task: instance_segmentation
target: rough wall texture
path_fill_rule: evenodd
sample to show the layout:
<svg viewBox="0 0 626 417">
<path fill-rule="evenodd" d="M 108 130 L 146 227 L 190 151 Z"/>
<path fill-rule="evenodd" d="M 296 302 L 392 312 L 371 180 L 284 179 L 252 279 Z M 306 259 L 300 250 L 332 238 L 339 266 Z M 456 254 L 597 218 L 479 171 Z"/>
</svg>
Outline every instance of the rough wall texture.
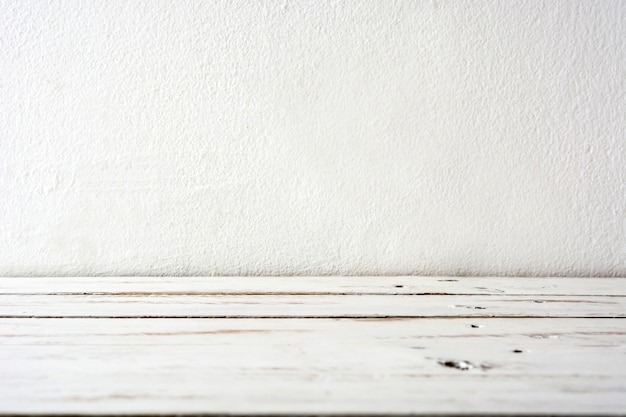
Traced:
<svg viewBox="0 0 626 417">
<path fill-rule="evenodd" d="M 626 2 L 608 0 L 516 1 L 244 0 L 205 1 L 119 0 L 70 1 L 0 0 L 0 275 L 209 274 L 401 274 L 626 275 Z"/>
</svg>

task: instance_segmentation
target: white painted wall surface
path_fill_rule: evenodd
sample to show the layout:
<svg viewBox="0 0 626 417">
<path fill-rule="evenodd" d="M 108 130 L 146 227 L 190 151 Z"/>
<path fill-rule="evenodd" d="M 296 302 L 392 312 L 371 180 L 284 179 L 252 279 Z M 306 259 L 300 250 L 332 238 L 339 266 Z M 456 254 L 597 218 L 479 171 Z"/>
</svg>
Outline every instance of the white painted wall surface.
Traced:
<svg viewBox="0 0 626 417">
<path fill-rule="evenodd" d="M 74 1 L 0 0 L 0 275 L 211 274 L 416 274 L 626 275 L 626 2 L 613 0 L 483 1 L 281 0 L 212 1 L 112 0 Z"/>
</svg>

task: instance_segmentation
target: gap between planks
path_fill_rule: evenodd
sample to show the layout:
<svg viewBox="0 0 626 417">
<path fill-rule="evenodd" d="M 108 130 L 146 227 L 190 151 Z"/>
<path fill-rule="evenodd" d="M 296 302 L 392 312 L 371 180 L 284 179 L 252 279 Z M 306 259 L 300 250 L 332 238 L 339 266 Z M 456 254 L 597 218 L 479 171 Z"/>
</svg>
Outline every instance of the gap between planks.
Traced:
<svg viewBox="0 0 626 417">
<path fill-rule="evenodd" d="M 539 319 L 543 320 L 556 319 L 580 319 L 603 320 L 617 320 L 626 318 L 621 316 L 539 316 L 491 315 L 477 316 L 467 315 L 445 316 L 411 315 L 396 316 L 394 315 L 360 315 L 356 316 L 342 315 L 333 316 L 331 315 L 269 315 L 265 316 L 261 315 L 200 315 L 178 316 L 156 315 L 102 316 L 82 316 L 76 315 L 66 316 L 60 315 L 56 316 L 52 315 L 41 316 L 33 315 L 0 315 L 0 319 L 40 319 L 44 320 L 49 319 L 120 319 L 124 320 L 133 319 L 174 319 L 178 320 L 191 319 L 211 319 L 224 320 L 231 319 L 235 320 L 250 319 L 270 319 L 287 320 L 291 319 L 324 320 L 330 319 L 335 320 L 343 320 L 341 319 L 369 321 L 378 320 L 384 321 L 389 320 L 437 319 L 442 320 L 471 319 L 525 319 L 532 320 Z"/>
<path fill-rule="evenodd" d="M 175 291 L 161 292 L 121 292 L 91 291 L 89 292 L 6 292 L 1 292 L 0 295 L 15 296 L 38 296 L 42 295 L 53 296 L 135 296 L 142 297 L 165 296 L 277 296 L 471 296 L 536 297 L 538 294 L 516 293 L 508 293 L 504 294 L 490 293 L 483 294 L 479 293 L 437 292 L 410 292 L 406 293 L 372 292 L 179 292 Z M 540 295 L 547 297 L 569 297 L 573 295 L 569 294 L 564 294 L 546 293 Z M 598 297 L 598 294 L 575 294 L 576 297 Z M 606 294 L 601 297 L 626 297 L 626 295 L 616 294 Z"/>
<path fill-rule="evenodd" d="M 608 417 L 626 417 L 626 413 L 611 414 L 595 413 L 578 413 L 574 412 L 564 413 L 557 412 L 539 413 L 518 413 L 512 412 L 502 413 L 498 412 L 482 413 L 453 412 L 433 413 L 410 412 L 406 413 L 387 412 L 375 413 L 334 413 L 330 412 L 310 413 L 300 413 L 296 412 L 282 413 L 196 413 L 176 412 L 156 413 L 4 413 L 0 412 L 0 417 L 113 417 Z"/>
</svg>

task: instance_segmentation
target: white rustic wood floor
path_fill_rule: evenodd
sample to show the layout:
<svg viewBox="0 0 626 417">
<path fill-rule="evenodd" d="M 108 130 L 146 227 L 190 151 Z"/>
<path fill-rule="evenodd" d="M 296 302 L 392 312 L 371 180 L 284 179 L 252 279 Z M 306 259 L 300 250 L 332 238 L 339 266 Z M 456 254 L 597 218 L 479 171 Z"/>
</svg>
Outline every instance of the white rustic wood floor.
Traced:
<svg viewBox="0 0 626 417">
<path fill-rule="evenodd" d="M 0 278 L 0 415 L 81 414 L 140 415 L 441 415 L 626 415 L 626 279 L 538 278 L 470 278 L 424 277 L 230 278 Z"/>
</svg>

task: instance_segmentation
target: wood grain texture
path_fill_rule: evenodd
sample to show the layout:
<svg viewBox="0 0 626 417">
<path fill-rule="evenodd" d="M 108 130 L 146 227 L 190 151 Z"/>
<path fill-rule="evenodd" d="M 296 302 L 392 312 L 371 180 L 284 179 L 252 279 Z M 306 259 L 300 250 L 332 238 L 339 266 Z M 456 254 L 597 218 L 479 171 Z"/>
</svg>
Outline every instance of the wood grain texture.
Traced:
<svg viewBox="0 0 626 417">
<path fill-rule="evenodd" d="M 625 317 L 624 298 L 619 295 L 623 281 L 612 279 L 617 293 L 593 294 L 593 284 L 604 279 L 574 280 L 566 295 L 538 294 L 539 284 L 520 279 L 520 289 L 514 289 L 514 280 L 506 278 L 506 293 L 436 295 L 380 294 L 390 284 L 419 286 L 422 278 L 406 277 L 405 284 L 395 284 L 395 278 L 362 278 L 372 286 L 356 287 L 347 296 L 340 287 L 357 278 L 338 278 L 337 286 L 329 285 L 328 292 L 310 291 L 329 279 L 302 279 L 286 289 L 277 285 L 281 278 L 255 278 L 254 295 L 243 290 L 248 279 L 210 278 L 211 284 L 191 279 L 188 292 L 181 291 L 182 279 L 158 278 L 147 284 L 142 279 L 74 278 L 55 284 L 51 280 L 0 279 L 0 322 L 0 414 L 173 414 L 406 415 L 530 414 L 535 415 L 624 415 L 626 411 L 626 321 L 618 317 Z M 460 278 L 465 284 L 459 291 L 474 287 L 501 290 L 502 279 Z M 223 318 L 183 318 L 205 314 Z M 40 289 L 21 284 L 45 283 Z M 181 318 L 155 318 L 165 313 Z M 60 318 L 29 318 L 25 317 L 52 315 Z M 416 318 L 399 318 L 404 314 L 420 316 Z M 326 315 L 344 318 L 312 318 Z M 134 290 L 125 292 L 125 282 Z M 80 284 L 72 291 L 71 282 Z"/>
<path fill-rule="evenodd" d="M 626 296 L 626 278 L 587 278 L 467 277 L 437 277 L 391 276 L 387 277 L 185 277 L 86 277 L 18 278 L 4 277 L 0 278 L 0 294 L 128 294 L 141 295 L 164 294 L 196 295 L 205 294 L 298 294 L 321 295 L 397 294 L 446 295 L 519 295 L 523 296 L 542 295 L 575 295 Z"/>
<path fill-rule="evenodd" d="M 372 317 L 589 317 L 626 317 L 626 297 L 535 296 L 531 297 L 503 296 L 451 296 L 365 295 L 347 295 L 338 297 L 325 295 L 176 295 L 161 294 L 152 296 L 130 295 L 0 295 L 0 317 L 39 317 L 43 318 L 66 317 L 155 317 L 184 318 L 188 317 L 225 318 L 257 317 L 261 318 Z"/>
<path fill-rule="evenodd" d="M 219 320 L 117 319 L 36 320 L 0 319 L 0 367 L 4 372 L 0 384 L 0 402 L 7 412 L 90 412 L 95 410 L 116 413 L 130 411 L 155 412 L 309 412 L 392 412 L 396 413 L 448 411 L 452 408 L 472 412 L 522 412 L 532 403 L 536 412 L 614 411 L 626 406 L 625 386 L 626 328 L 614 320 L 577 319 L 531 320 L 527 319 L 453 320 L 439 319 L 385 320 L 326 319 L 320 320 Z M 465 371 L 441 365 L 442 360 L 470 362 L 474 367 Z"/>
</svg>

